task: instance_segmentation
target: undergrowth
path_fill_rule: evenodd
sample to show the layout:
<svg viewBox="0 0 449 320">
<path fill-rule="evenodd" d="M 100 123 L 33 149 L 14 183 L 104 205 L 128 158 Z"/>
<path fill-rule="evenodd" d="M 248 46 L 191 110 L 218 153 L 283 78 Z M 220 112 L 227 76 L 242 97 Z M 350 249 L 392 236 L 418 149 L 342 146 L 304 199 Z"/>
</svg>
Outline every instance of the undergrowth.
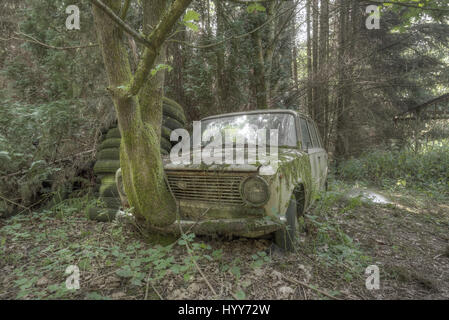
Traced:
<svg viewBox="0 0 449 320">
<path fill-rule="evenodd" d="M 305 242 L 306 249 L 320 260 L 325 267 L 337 267 L 341 272 L 340 277 L 347 281 L 351 281 L 355 277 L 360 277 L 371 260 L 371 259 L 359 246 L 340 226 L 339 222 L 344 214 L 350 214 L 362 206 L 368 206 L 371 204 L 362 201 L 360 197 L 348 198 L 344 195 L 349 191 L 350 186 L 342 182 L 336 181 L 330 178 L 328 191 L 319 193 L 314 206 L 305 217 L 303 224 L 307 231 L 307 236 Z"/>
<path fill-rule="evenodd" d="M 108 223 L 100 223 L 89 221 L 85 215 L 85 208 L 97 204 L 87 195 L 82 198 L 67 199 L 47 209 L 36 212 L 28 212 L 9 218 L 0 229 L 0 268 L 4 275 L 0 280 L 0 287 L 7 288 L 0 293 L 0 298 L 31 299 L 109 299 L 117 289 L 125 292 L 127 297 L 135 297 L 153 299 L 161 299 L 156 288 L 163 278 L 177 278 L 187 286 L 201 276 L 198 269 L 215 263 L 220 272 L 230 273 L 236 287 L 234 298 L 241 299 L 245 298 L 245 282 L 241 280 L 244 264 L 237 258 L 231 261 L 223 260 L 223 251 L 212 247 L 191 233 L 185 234 L 178 238 L 170 236 L 170 241 L 156 241 L 153 237 L 150 242 L 140 237 L 132 222 L 127 223 L 127 217 Z M 67 267 L 75 265 L 80 271 L 80 290 L 67 289 L 66 282 L 69 275 L 65 273 Z M 261 251 L 253 255 L 251 269 L 260 268 L 271 260 L 265 252 Z"/>
<path fill-rule="evenodd" d="M 393 189 L 403 189 L 407 188 L 425 192 L 430 196 L 437 197 L 441 195 L 445 196 L 449 195 L 449 142 L 443 142 L 436 146 L 422 147 L 419 153 L 406 149 L 398 151 L 373 151 L 365 153 L 357 159 L 350 159 L 343 162 L 339 165 L 337 172 L 338 178 L 348 181 L 363 181 L 386 188 Z"/>
</svg>

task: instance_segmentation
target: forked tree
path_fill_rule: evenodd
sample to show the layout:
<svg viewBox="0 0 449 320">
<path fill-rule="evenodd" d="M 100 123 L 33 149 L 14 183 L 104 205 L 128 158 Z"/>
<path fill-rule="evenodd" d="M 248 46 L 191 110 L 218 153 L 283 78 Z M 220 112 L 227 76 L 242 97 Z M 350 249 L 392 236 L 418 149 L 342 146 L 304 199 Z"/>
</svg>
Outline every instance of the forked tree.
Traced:
<svg viewBox="0 0 449 320">
<path fill-rule="evenodd" d="M 124 187 L 129 201 L 130 206 L 134 208 L 134 214 L 152 226 L 164 226 L 173 223 L 176 218 L 176 208 L 172 197 L 165 183 L 163 167 L 160 151 L 160 137 L 162 113 L 163 72 L 150 72 L 165 60 L 164 42 L 171 33 L 173 27 L 192 0 L 175 0 L 171 3 L 165 0 L 142 0 L 143 20 L 143 34 L 135 31 L 124 22 L 130 1 L 126 0 L 122 6 L 122 0 L 91 0 L 98 39 L 101 47 L 104 63 L 108 79 L 108 89 L 114 102 L 121 138 L 120 162 L 122 170 Z M 126 40 L 125 33 L 132 36 L 138 42 L 145 46 L 135 73 L 132 72 L 126 46 Z"/>
</svg>

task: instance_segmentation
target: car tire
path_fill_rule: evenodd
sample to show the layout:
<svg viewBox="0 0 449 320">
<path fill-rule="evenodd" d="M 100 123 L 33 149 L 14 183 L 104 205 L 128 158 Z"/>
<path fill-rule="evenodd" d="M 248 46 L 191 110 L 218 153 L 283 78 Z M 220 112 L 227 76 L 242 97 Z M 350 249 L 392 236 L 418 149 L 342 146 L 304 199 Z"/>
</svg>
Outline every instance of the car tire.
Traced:
<svg viewBox="0 0 449 320">
<path fill-rule="evenodd" d="M 170 140 L 170 138 L 172 130 L 164 126 L 162 126 L 161 129 L 161 137 L 162 137 L 168 140 L 169 142 Z"/>
<path fill-rule="evenodd" d="M 186 123 L 186 118 L 183 110 L 181 106 L 177 105 L 177 103 L 171 100 L 169 102 L 167 97 L 164 99 L 163 108 L 163 113 L 164 117 L 167 117 L 172 118 L 184 124 Z"/>
<path fill-rule="evenodd" d="M 274 236 L 274 240 L 275 244 L 283 250 L 289 252 L 291 252 L 295 250 L 298 239 L 298 209 L 295 196 L 293 195 L 291 199 L 288 207 L 286 213 L 286 224 L 279 230 L 275 232 Z"/>
<path fill-rule="evenodd" d="M 106 148 L 108 149 L 104 149 L 98 152 L 97 157 L 98 161 L 103 160 L 119 160 L 120 158 L 120 153 L 119 148 Z"/>
<path fill-rule="evenodd" d="M 101 150 L 109 148 L 119 148 L 121 143 L 121 138 L 107 138 L 107 139 L 103 141 L 100 145 L 99 150 Z"/>
<path fill-rule="evenodd" d="M 115 127 L 111 129 L 107 132 L 106 137 L 106 139 L 117 138 L 121 138 L 121 134 L 118 127 Z"/>
<path fill-rule="evenodd" d="M 102 184 L 100 187 L 100 192 L 99 190 L 100 198 L 113 197 L 118 198 L 119 196 L 119 194 L 115 182 L 108 184 Z"/>
<path fill-rule="evenodd" d="M 97 159 L 93 169 L 98 181 L 95 190 L 101 201 L 99 206 L 105 209 L 115 210 L 119 208 L 121 203 L 124 208 L 129 207 L 126 195 L 124 191 L 121 174 L 119 184 L 117 184 L 116 173 L 120 166 L 120 153 L 121 133 L 116 123 L 107 130 L 101 131 L 104 139 L 98 148 Z M 184 128 L 186 121 L 186 117 L 182 106 L 169 98 L 163 97 L 163 124 L 161 128 L 161 155 L 169 155 L 172 146 L 178 142 L 171 142 L 170 137 L 173 129 Z M 92 209 L 89 217 L 97 217 L 95 211 L 101 208 Z M 102 214 L 100 219 L 105 221 L 107 215 Z M 113 216 L 113 211 L 111 211 L 109 216 Z M 164 125 L 167 121 L 170 125 Z"/>
<path fill-rule="evenodd" d="M 116 197 L 99 197 L 100 203 L 99 207 L 108 208 L 115 209 L 113 208 L 118 208 L 122 205 L 121 204 L 120 198 Z"/>
<path fill-rule="evenodd" d="M 120 167 L 120 161 L 118 160 L 100 160 L 95 163 L 94 168 L 93 170 L 95 174 L 115 174 L 116 170 Z"/>
<path fill-rule="evenodd" d="M 170 142 L 170 141 L 163 137 L 161 137 L 161 139 L 160 143 L 161 149 L 163 149 L 169 152 L 170 151 L 172 146 Z"/>
<path fill-rule="evenodd" d="M 167 117 L 164 117 L 163 121 L 163 125 L 171 130 L 175 130 L 177 129 L 184 128 L 184 125 L 175 119 Z"/>
</svg>

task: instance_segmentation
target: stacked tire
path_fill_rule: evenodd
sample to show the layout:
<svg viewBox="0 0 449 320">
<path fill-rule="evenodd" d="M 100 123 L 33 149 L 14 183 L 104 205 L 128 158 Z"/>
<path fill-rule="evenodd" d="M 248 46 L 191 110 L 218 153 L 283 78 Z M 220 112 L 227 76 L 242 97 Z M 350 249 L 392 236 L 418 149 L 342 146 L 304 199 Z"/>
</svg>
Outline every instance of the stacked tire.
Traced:
<svg viewBox="0 0 449 320">
<path fill-rule="evenodd" d="M 120 168 L 120 148 L 121 136 L 118 127 L 112 127 L 107 132 L 104 139 L 98 148 L 97 159 L 93 169 L 99 181 L 99 198 L 98 205 L 89 209 L 88 215 L 90 219 L 101 221 L 112 221 L 121 205 L 119 194 L 115 180 L 116 171 Z M 176 129 L 185 127 L 186 119 L 183 108 L 177 102 L 165 97 L 163 99 L 163 118 L 161 130 L 161 155 L 168 155 L 173 144 L 170 141 L 171 132 Z"/>
<path fill-rule="evenodd" d="M 187 123 L 185 113 L 181 105 L 170 99 L 166 97 L 163 97 L 163 119 L 161 129 L 161 153 L 165 155 L 170 153 L 171 148 L 176 142 L 171 143 L 170 136 L 172 131 L 180 128 L 184 128 Z"/>
</svg>

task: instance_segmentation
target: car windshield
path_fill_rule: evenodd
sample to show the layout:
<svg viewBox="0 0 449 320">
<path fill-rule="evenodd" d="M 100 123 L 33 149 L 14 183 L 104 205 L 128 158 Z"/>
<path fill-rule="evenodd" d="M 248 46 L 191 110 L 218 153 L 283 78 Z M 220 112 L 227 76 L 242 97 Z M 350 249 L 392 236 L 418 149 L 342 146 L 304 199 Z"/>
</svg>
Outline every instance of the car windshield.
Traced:
<svg viewBox="0 0 449 320">
<path fill-rule="evenodd" d="M 232 133 L 236 140 L 240 135 L 241 139 L 236 141 L 244 141 L 247 145 L 249 138 L 254 138 L 256 131 L 264 128 L 267 139 L 266 144 L 269 145 L 270 141 L 269 137 L 274 135 L 276 132 L 267 130 L 278 130 L 278 146 L 296 147 L 297 143 L 295 125 L 295 119 L 293 115 L 288 113 L 255 113 L 253 114 L 246 114 L 209 119 L 201 121 L 201 133 L 203 146 L 209 142 L 210 138 L 220 134 L 223 138 L 227 134 Z"/>
</svg>

